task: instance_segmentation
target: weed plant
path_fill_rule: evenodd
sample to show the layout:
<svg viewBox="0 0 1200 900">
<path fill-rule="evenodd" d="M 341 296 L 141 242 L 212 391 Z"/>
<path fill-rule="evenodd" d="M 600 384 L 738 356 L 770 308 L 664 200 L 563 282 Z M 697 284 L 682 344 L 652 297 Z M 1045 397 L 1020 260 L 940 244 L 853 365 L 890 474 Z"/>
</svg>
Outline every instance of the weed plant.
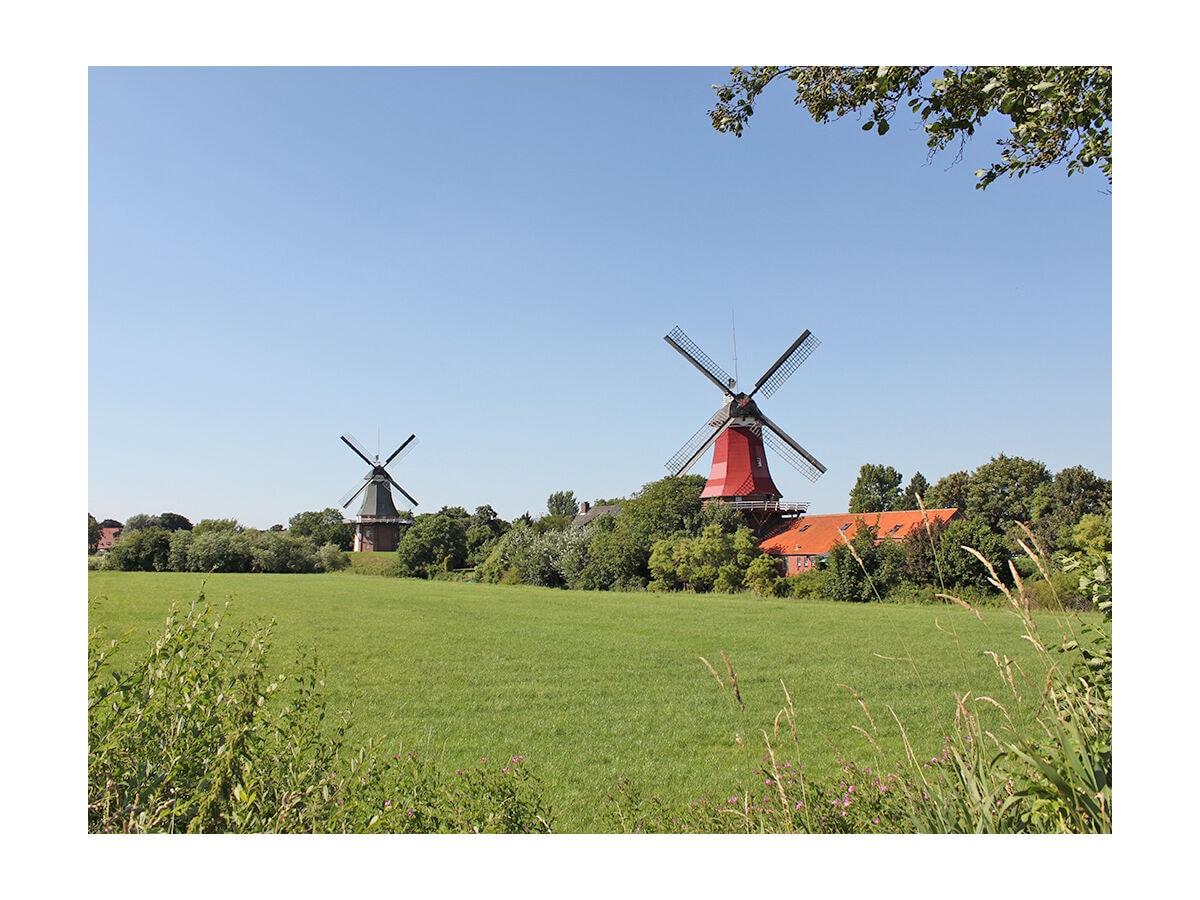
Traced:
<svg viewBox="0 0 1200 900">
<path fill-rule="evenodd" d="M 344 718 L 328 733 L 323 678 L 315 660 L 300 658 L 291 675 L 269 675 L 266 656 L 271 637 L 270 624 L 228 626 L 202 595 L 183 614 L 173 607 L 163 631 L 146 656 L 121 669 L 113 668 L 113 655 L 124 647 L 121 640 L 105 640 L 101 628 L 89 635 L 88 780 L 88 831 L 102 833 L 189 833 L 542 832 L 551 830 L 550 810 L 542 805 L 536 782 L 518 757 L 499 765 L 487 761 L 448 777 L 429 759 L 412 752 L 386 753 L 379 741 L 370 740 L 356 748 L 346 745 L 348 721 Z"/>
</svg>

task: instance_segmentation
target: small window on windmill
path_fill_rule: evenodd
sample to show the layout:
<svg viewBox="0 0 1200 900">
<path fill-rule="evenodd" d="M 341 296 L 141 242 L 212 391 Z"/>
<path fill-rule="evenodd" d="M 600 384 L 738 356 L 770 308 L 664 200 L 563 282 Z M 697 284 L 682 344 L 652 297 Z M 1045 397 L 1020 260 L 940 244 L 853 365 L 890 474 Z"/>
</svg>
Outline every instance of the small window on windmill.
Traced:
<svg viewBox="0 0 1200 900">
<path fill-rule="evenodd" d="M 900 530 L 903 526 L 901 522 L 901 524 L 897 524 L 892 527 L 888 532 L 889 535 L 894 534 Z"/>
<path fill-rule="evenodd" d="M 852 523 L 851 522 L 847 522 L 840 527 L 839 531 L 842 532 L 846 531 L 851 525 Z"/>
<path fill-rule="evenodd" d="M 800 528 L 797 533 L 802 533 L 806 531 L 811 527 L 811 523 L 807 523 Z"/>
<path fill-rule="evenodd" d="M 756 467 L 758 468 L 762 468 L 763 463 L 762 462 L 762 458 L 760 457 L 756 457 Z"/>
</svg>

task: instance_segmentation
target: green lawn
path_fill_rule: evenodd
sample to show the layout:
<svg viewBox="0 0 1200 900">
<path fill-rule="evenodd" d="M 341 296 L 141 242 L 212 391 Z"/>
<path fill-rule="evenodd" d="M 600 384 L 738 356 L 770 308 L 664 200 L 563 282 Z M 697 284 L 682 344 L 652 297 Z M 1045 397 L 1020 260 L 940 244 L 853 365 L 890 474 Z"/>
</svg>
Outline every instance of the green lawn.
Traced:
<svg viewBox="0 0 1200 900">
<path fill-rule="evenodd" d="M 904 758 L 898 717 L 919 755 L 935 756 L 954 721 L 956 693 L 971 691 L 1008 703 L 1011 696 L 987 650 L 1018 660 L 1032 684 L 1018 684 L 1026 696 L 1036 696 L 1043 673 L 1013 614 L 999 609 L 983 611 L 983 622 L 962 608 L 839 604 L 742 596 L 587 592 L 425 581 L 349 575 L 211 575 L 89 572 L 90 626 L 103 623 L 113 636 L 129 630 L 135 645 L 147 642 L 159 631 L 172 601 L 191 602 L 203 588 L 210 601 L 232 600 L 231 617 L 275 619 L 274 659 L 285 670 L 302 648 L 314 647 L 328 671 L 328 695 L 333 711 L 353 706 L 358 737 L 387 736 L 391 747 L 432 751 L 450 771 L 489 758 L 524 756 L 553 806 L 558 831 L 598 831 L 601 800 L 620 775 L 671 802 L 721 794 L 755 782 L 753 771 L 765 753 L 764 730 L 774 738 L 775 721 L 790 692 L 800 734 L 799 754 L 781 731 L 777 744 L 786 758 L 818 776 L 836 775 L 838 756 L 876 766 Z M 733 665 L 745 711 L 740 710 L 729 687 L 722 650 Z M 720 687 L 700 658 L 710 660 L 727 686 Z M 883 752 L 882 759 L 855 725 L 870 733 Z M 986 706 L 979 711 L 999 723 L 999 713 Z M 867 704 L 870 720 L 850 688 Z M 1056 625 L 1042 622 L 1044 638 Z"/>
</svg>

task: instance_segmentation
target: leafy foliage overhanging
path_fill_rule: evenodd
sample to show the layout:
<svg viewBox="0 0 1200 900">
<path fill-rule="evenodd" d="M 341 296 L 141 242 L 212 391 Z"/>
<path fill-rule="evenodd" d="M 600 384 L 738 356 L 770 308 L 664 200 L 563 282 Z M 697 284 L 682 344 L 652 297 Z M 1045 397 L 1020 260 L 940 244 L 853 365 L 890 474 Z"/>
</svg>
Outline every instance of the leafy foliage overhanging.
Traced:
<svg viewBox="0 0 1200 900">
<path fill-rule="evenodd" d="M 795 85 L 795 100 L 820 124 L 856 111 L 868 116 L 861 129 L 886 135 L 899 105 L 905 102 L 924 130 L 930 156 L 956 143 L 961 147 L 987 117 L 994 114 L 1010 120 L 1009 136 L 997 141 L 1001 158 L 985 169 L 976 170 L 977 188 L 985 189 L 1002 176 L 1019 177 L 1066 161 L 1069 176 L 1097 165 L 1112 185 L 1112 67 L 1103 66 L 968 66 L 944 68 L 935 76 L 933 66 L 757 66 L 732 68 L 729 83 L 714 86 L 719 102 L 709 113 L 714 129 L 741 137 L 761 93 L 775 80 L 785 77 Z"/>
</svg>

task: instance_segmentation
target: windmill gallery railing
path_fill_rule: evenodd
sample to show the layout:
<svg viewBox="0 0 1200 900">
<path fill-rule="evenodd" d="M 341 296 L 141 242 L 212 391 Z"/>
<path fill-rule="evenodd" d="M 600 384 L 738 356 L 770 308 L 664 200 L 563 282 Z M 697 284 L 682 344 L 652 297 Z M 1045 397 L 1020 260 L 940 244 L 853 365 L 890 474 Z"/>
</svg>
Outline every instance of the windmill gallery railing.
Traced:
<svg viewBox="0 0 1200 900">
<path fill-rule="evenodd" d="M 770 500 L 737 500 L 715 499 L 704 502 L 704 505 L 715 504 L 727 506 L 740 511 L 757 511 L 799 514 L 807 512 L 809 505 L 809 501 L 789 502 Z"/>
</svg>

